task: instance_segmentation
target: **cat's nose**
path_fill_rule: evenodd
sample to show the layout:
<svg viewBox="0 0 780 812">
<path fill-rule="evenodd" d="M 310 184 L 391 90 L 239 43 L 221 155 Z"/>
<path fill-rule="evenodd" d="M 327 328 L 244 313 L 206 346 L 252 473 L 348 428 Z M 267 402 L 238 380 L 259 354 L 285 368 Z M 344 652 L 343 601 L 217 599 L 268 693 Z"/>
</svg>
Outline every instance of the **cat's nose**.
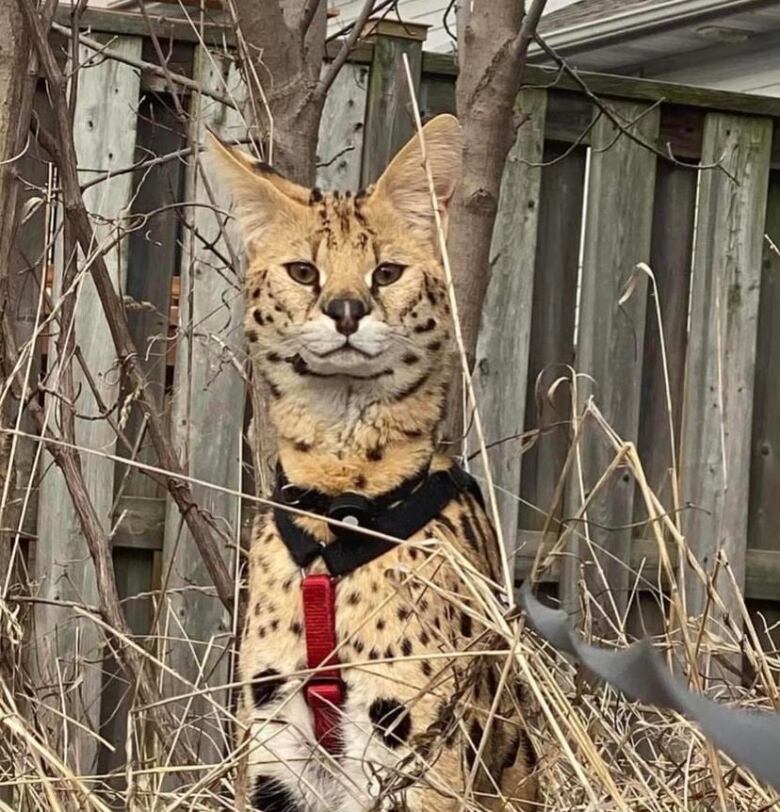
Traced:
<svg viewBox="0 0 780 812">
<path fill-rule="evenodd" d="M 337 330 L 344 335 L 349 336 L 358 330 L 360 320 L 370 312 L 370 307 L 364 300 L 356 298 L 337 298 L 329 301 L 323 308 L 324 313 L 333 319 Z"/>
</svg>

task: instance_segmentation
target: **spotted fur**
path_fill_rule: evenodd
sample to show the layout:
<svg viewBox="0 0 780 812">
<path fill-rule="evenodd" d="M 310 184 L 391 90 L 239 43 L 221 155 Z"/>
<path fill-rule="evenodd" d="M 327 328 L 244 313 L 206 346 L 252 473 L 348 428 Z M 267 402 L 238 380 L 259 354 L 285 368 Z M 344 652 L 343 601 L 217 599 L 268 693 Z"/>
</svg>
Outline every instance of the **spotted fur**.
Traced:
<svg viewBox="0 0 780 812">
<path fill-rule="evenodd" d="M 471 567 L 496 580 L 498 571 L 496 538 L 487 516 L 474 498 L 463 494 L 411 540 L 338 580 L 336 603 L 338 653 L 346 686 L 342 731 L 345 752 L 336 760 L 315 744 L 311 715 L 302 695 L 306 659 L 300 585 L 302 576 L 280 539 L 271 513 L 262 513 L 255 523 L 250 559 L 248 610 L 241 651 L 241 674 L 244 686 L 242 717 L 248 731 L 248 780 L 243 794 L 262 812 L 362 812 L 366 810 L 529 810 L 535 807 L 534 757 L 522 718 L 514 670 L 481 653 L 490 645 L 474 594 L 465 586 L 457 568 Z M 417 139 L 412 139 L 373 187 L 354 195 L 304 190 L 253 162 L 245 154 L 215 143 L 219 171 L 234 194 L 234 211 L 243 229 L 248 257 L 246 329 L 258 376 L 263 384 L 283 466 L 291 483 L 333 495 L 352 490 L 370 497 L 385 493 L 427 465 L 437 471 L 452 464 L 435 451 L 453 365 L 453 327 L 443 271 L 438 254 L 432 202 Z M 457 121 L 442 115 L 426 125 L 425 136 L 437 204 L 443 219 L 458 176 L 460 145 Z M 326 524 L 313 518 L 297 520 L 325 544 L 333 538 Z"/>
</svg>

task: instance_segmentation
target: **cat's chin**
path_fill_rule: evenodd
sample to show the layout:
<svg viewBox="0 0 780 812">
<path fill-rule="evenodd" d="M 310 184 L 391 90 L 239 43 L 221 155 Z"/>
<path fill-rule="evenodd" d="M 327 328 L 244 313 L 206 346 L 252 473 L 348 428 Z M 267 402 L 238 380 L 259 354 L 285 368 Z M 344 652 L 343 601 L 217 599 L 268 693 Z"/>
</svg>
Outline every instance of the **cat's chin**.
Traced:
<svg viewBox="0 0 780 812">
<path fill-rule="evenodd" d="M 309 373 L 316 377 L 360 379 L 367 381 L 373 381 L 393 374 L 392 368 L 384 358 L 382 353 L 376 356 L 370 356 L 351 346 L 345 346 L 324 356 L 301 352 L 301 359 Z"/>
</svg>

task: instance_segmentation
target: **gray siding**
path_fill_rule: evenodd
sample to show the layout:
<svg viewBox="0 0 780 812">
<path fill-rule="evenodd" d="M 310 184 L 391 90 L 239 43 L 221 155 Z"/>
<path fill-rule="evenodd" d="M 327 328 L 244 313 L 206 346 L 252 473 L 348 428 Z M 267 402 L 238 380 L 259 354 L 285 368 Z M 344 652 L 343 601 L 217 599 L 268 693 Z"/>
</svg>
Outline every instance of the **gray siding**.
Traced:
<svg viewBox="0 0 780 812">
<path fill-rule="evenodd" d="M 734 49 L 724 46 L 718 49 L 708 49 L 707 59 L 689 58 L 689 64 L 679 63 L 672 68 L 652 67 L 643 71 L 643 75 L 658 79 L 725 90 L 755 93 L 763 95 L 780 96 L 780 59 L 776 45 L 761 48 L 750 53 L 734 53 Z"/>
<path fill-rule="evenodd" d="M 401 20 L 430 25 L 424 50 L 449 53 L 455 49 L 454 43 L 443 26 L 443 15 L 449 4 L 448 0 L 399 0 L 398 5 Z M 330 20 L 331 30 L 336 31 L 356 18 L 365 0 L 331 0 L 328 8 L 340 10 L 339 16 Z M 548 0 L 546 11 L 548 13 L 572 4 L 576 0 Z M 455 15 L 454 8 L 450 15 L 451 31 L 455 32 Z M 393 12 L 391 18 L 397 18 Z"/>
</svg>

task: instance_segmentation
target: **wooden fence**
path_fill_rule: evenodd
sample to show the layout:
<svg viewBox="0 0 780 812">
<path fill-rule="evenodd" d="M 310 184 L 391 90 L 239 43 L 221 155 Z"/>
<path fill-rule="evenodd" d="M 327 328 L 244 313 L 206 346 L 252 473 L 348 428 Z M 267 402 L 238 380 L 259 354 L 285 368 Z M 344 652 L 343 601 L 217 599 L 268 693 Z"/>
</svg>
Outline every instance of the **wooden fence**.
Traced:
<svg viewBox="0 0 780 812">
<path fill-rule="evenodd" d="M 636 443 L 649 482 L 669 510 L 674 503 L 666 389 L 653 286 L 640 274 L 628 299 L 620 295 L 639 261 L 652 267 L 661 309 L 679 469 L 682 528 L 697 559 L 710 570 L 722 546 L 755 614 L 780 621 L 780 343 L 774 316 L 780 309 L 780 257 L 763 235 L 780 244 L 780 100 L 599 75 L 582 76 L 607 113 L 570 77 L 531 68 L 517 103 L 523 120 L 505 171 L 476 376 L 504 528 L 522 578 L 542 541 L 546 510 L 566 517 L 579 496 L 555 492 L 571 439 L 569 386 L 550 384 L 577 368 L 579 405 L 592 395 L 620 438 Z M 89 187 L 88 206 L 108 224 L 97 236 L 103 245 L 116 237 L 119 212 L 125 236 L 108 251 L 109 268 L 125 294 L 131 329 L 160 411 L 170 416 L 170 431 L 199 501 L 214 518 L 228 562 L 234 570 L 248 515 L 237 494 L 250 483 L 251 453 L 243 439 L 249 417 L 241 368 L 246 357 L 241 325 L 240 264 L 206 169 L 187 148 L 209 125 L 231 138 L 245 135 L 239 114 L 213 97 L 226 94 L 240 101 L 241 86 L 233 64 L 216 49 L 207 51 L 188 26 L 160 22 L 157 33 L 170 47 L 170 67 L 216 93 L 212 96 L 168 85 L 159 73 L 133 68 L 133 60 L 156 61 L 142 17 L 92 12 L 84 17 L 93 37 L 113 36 L 107 48 L 125 61 L 102 57 L 78 73 L 77 144 L 84 184 L 112 176 Z M 167 662 L 199 686 L 227 683 L 234 623 L 210 589 L 208 575 L 177 509 L 154 482 L 127 463 L 96 398 L 98 392 L 136 448 L 136 461 L 157 464 L 142 421 L 122 377 L 90 278 L 79 283 L 75 337 L 95 388 L 81 371 L 76 377 L 78 443 L 88 448 L 81 463 L 99 516 L 112 533 L 119 586 L 133 631 L 143 639 L 155 622 Z M 319 153 L 321 185 L 353 188 L 372 180 L 412 130 L 398 54 L 409 54 L 424 115 L 454 110 L 455 64 L 449 57 L 424 53 L 420 29 L 387 29 L 358 48 L 331 92 L 323 118 Z M 50 601 L 34 617 L 40 669 L 53 680 L 74 678 L 80 653 L 97 648 L 99 632 L 62 602 L 97 603 L 87 550 L 60 475 L 36 443 L 20 444 L 17 502 L 39 596 Z M 590 506 L 591 536 L 610 551 L 602 562 L 619 603 L 627 606 L 633 571 L 657 569 L 658 555 L 631 477 L 619 466 L 607 492 Z M 20 342 L 32 338 L 38 308 L 55 313 L 62 294 L 61 249 L 42 250 L 56 230 L 56 207 L 39 207 L 28 217 L 19 235 L 12 289 L 13 317 Z M 97 750 L 94 738 L 75 735 L 78 763 L 95 763 L 105 774 L 122 762 L 127 688 L 110 657 L 104 667 L 89 670 L 78 690 L 81 716 L 118 748 Z M 590 490 L 611 457 L 595 434 L 582 436 L 582 486 Z M 50 320 L 31 362 L 33 378 L 56 372 L 56 319 Z M 33 198 L 56 185 L 44 154 L 30 153 L 22 169 Z M 545 576 L 563 580 L 562 598 L 574 594 L 579 568 L 570 564 Z M 219 746 L 220 726 L 204 702 L 204 748 Z M 511 439 L 537 427 L 544 429 L 534 445 Z M 702 609 L 703 593 L 691 584 L 688 608 Z M 57 423 L 57 398 L 44 397 L 48 419 Z M 147 593 L 165 587 L 168 602 L 154 605 Z M 40 300 L 41 282 L 50 279 L 51 303 Z M 226 32 L 209 28 L 206 41 L 220 42 Z M 157 155 L 161 160 L 133 170 L 134 163 Z M 39 116 L 46 120 L 45 92 L 40 92 Z"/>
</svg>

